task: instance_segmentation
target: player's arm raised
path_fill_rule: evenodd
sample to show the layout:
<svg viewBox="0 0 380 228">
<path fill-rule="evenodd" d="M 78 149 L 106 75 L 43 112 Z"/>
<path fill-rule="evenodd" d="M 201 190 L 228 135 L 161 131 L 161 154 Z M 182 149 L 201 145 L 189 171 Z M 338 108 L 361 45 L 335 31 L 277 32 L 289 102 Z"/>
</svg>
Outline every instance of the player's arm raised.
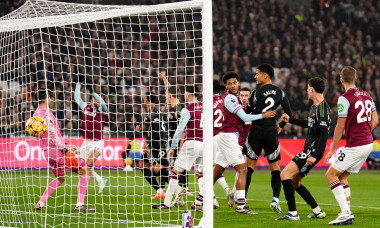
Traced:
<svg viewBox="0 0 380 228">
<path fill-rule="evenodd" d="M 106 103 L 105 102 L 101 97 L 101 96 L 96 93 L 93 93 L 94 98 L 99 102 L 100 106 L 99 111 L 104 114 L 106 114 L 108 110 L 107 107 Z"/>
<path fill-rule="evenodd" d="M 165 71 L 161 71 L 160 73 L 160 77 L 163 81 L 165 85 L 165 86 L 167 89 L 170 85 L 171 87 L 171 85 L 167 79 L 166 74 L 166 72 Z"/>
<path fill-rule="evenodd" d="M 82 110 L 84 110 L 84 109 L 87 105 L 87 103 L 82 100 L 81 97 L 80 93 L 81 87 L 80 83 L 77 83 L 76 86 L 74 94 L 74 99 L 75 101 Z"/>
</svg>

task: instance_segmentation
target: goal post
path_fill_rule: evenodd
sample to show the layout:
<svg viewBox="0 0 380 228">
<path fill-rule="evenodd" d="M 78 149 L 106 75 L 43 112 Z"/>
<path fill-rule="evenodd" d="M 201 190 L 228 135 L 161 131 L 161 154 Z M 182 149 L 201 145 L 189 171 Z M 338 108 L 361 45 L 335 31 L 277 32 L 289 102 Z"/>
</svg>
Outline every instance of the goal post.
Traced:
<svg viewBox="0 0 380 228">
<path fill-rule="evenodd" d="M 139 227 L 181 227 L 183 211 L 191 211 L 195 227 L 202 221 L 201 227 L 213 227 L 213 144 L 212 81 L 213 77 L 212 54 L 212 0 L 196 0 L 153 5 L 138 5 L 108 6 L 57 2 L 44 0 L 27 0 L 24 5 L 0 19 L 0 219 L 0 226 L 28 226 L 61 227 L 91 224 L 106 226 Z M 177 106 L 183 108 L 189 103 L 183 87 L 190 86 L 196 88 L 192 95 L 203 102 L 203 174 L 204 178 L 203 212 L 192 210 L 191 206 L 200 192 L 195 167 L 187 172 L 187 184 L 179 183 L 182 189 L 190 190 L 184 198 L 184 205 L 167 209 L 153 209 L 152 206 L 161 203 L 164 199 L 152 199 L 162 188 L 167 189 L 170 176 L 163 174 L 163 166 L 170 175 L 172 163 L 160 163 L 171 147 L 172 139 L 169 133 L 169 115 L 176 115 L 168 110 L 177 108 L 168 101 L 168 86 L 160 75 L 163 70 L 170 85 L 176 88 Z M 78 204 L 77 198 L 84 182 L 81 175 L 66 170 L 65 178 L 47 200 L 44 210 L 40 211 L 33 210 L 57 178 L 49 163 L 51 148 L 46 149 L 39 139 L 28 135 L 25 130 L 25 124 L 39 106 L 38 92 L 44 90 L 53 101 L 46 109 L 52 112 L 65 142 L 78 147 L 77 159 L 99 147 L 100 154 L 95 163 L 90 165 L 83 157 L 85 164 L 94 173 L 89 180 L 84 202 L 89 207 L 95 208 L 95 212 L 78 213 L 74 211 Z M 88 111 L 88 106 L 97 108 L 105 120 L 94 120 L 89 124 L 85 116 L 96 112 Z M 89 140 L 83 130 L 90 127 L 94 138 L 98 123 L 102 124 L 100 140 Z M 144 161 L 150 161 L 151 179 L 144 172 Z M 156 118 L 161 129 L 158 135 L 154 128 Z M 48 129 L 55 123 L 48 117 Z M 157 185 L 149 184 L 155 178 Z M 172 196 L 175 201 L 179 190 Z M 48 141 L 53 137 L 49 131 Z M 158 150 L 159 158 L 154 153 Z"/>
</svg>

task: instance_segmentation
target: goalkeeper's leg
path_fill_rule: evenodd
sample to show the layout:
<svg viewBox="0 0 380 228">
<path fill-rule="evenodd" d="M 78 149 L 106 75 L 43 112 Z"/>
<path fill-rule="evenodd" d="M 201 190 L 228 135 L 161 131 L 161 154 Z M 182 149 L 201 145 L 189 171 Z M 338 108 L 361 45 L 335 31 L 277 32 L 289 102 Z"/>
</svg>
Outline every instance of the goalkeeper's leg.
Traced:
<svg viewBox="0 0 380 228">
<path fill-rule="evenodd" d="M 53 179 L 48 185 L 44 192 L 39 201 L 35 207 L 34 210 L 43 210 L 47 201 L 47 200 L 56 190 L 65 180 L 65 158 L 63 157 L 56 159 L 49 157 L 48 161 L 52 171 L 56 179 Z M 51 149 L 51 153 L 51 154 L 55 154 L 52 151 L 54 149 Z M 57 151 L 56 154 L 61 152 Z M 47 154 L 44 156 L 48 157 Z"/>
<path fill-rule="evenodd" d="M 48 185 L 38 203 L 34 209 L 37 210 L 43 210 L 47 201 L 47 200 L 65 180 L 65 176 L 61 176 L 54 179 L 48 184 Z"/>
</svg>

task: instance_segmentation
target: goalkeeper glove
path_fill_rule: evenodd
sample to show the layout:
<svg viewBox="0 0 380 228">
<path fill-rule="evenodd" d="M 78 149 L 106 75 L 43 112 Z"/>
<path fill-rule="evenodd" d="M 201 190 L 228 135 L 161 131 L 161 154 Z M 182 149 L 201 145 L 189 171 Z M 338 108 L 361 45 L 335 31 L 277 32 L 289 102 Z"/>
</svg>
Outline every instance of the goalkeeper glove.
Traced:
<svg viewBox="0 0 380 228">
<path fill-rule="evenodd" d="M 61 152 L 65 155 L 66 165 L 70 167 L 77 167 L 78 165 L 78 161 L 76 157 L 75 158 L 75 153 L 72 152 L 66 148 L 64 148 Z"/>
</svg>

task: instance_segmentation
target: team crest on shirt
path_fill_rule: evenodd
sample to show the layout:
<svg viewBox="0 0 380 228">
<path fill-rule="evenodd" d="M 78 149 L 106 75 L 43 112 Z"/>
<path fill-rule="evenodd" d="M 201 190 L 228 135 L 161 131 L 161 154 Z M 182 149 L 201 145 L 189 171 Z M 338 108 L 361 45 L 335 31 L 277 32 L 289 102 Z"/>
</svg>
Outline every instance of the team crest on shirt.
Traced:
<svg viewBox="0 0 380 228">
<path fill-rule="evenodd" d="M 235 101 L 232 97 L 231 99 L 231 102 L 234 103 L 235 103 Z"/>
<path fill-rule="evenodd" d="M 344 108 L 343 104 L 338 104 L 338 112 L 342 112 L 344 109 Z"/>
</svg>

